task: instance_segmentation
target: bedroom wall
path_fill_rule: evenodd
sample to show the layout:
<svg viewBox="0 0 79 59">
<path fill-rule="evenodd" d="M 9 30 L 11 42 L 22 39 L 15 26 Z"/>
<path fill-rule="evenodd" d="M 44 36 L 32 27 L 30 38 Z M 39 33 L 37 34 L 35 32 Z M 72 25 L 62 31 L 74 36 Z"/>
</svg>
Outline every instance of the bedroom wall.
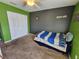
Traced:
<svg viewBox="0 0 79 59">
<path fill-rule="evenodd" d="M 57 32 L 64 32 L 68 30 L 69 23 L 71 19 L 72 14 L 73 12 L 74 6 L 69 6 L 71 7 L 66 7 L 54 9 L 46 10 L 42 11 L 32 12 L 30 16 L 31 20 L 31 32 L 35 33 L 36 32 L 43 31 L 43 30 Z M 62 18 L 58 19 L 55 17 L 60 16 L 64 16 L 62 15 L 67 15 L 67 18 Z"/>
<path fill-rule="evenodd" d="M 2 34 L 1 23 L 0 26 L 0 39 L 3 39 Z"/>
<path fill-rule="evenodd" d="M 74 10 L 72 21 L 70 27 L 70 31 L 73 35 L 74 36 L 73 41 L 71 54 L 71 59 L 79 59 L 79 20 L 78 22 L 79 18 L 79 2 L 76 6 L 75 11 Z M 78 14 L 78 19 L 76 18 L 76 14 Z"/>
<path fill-rule="evenodd" d="M 2 30 L 3 36 L 4 41 L 7 41 L 11 39 L 10 31 L 9 30 L 9 26 L 7 14 L 7 11 L 10 11 L 22 14 L 27 15 L 28 17 L 29 31 L 30 29 L 30 27 L 29 20 L 30 22 L 29 18 L 29 12 L 25 11 L 22 10 L 12 6 L 5 4 L 0 2 L 0 22 Z"/>
</svg>

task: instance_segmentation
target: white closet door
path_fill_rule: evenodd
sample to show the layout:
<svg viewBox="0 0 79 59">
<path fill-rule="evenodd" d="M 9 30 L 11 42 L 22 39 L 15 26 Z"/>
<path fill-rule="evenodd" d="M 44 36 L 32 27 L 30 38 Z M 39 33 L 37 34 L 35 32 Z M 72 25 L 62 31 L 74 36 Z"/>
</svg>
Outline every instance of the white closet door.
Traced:
<svg viewBox="0 0 79 59">
<path fill-rule="evenodd" d="M 11 36 L 12 39 L 16 39 L 20 37 L 24 36 L 28 34 L 28 19 L 26 15 L 24 15 L 12 12 L 8 11 L 7 13 L 8 17 L 9 25 Z"/>
</svg>

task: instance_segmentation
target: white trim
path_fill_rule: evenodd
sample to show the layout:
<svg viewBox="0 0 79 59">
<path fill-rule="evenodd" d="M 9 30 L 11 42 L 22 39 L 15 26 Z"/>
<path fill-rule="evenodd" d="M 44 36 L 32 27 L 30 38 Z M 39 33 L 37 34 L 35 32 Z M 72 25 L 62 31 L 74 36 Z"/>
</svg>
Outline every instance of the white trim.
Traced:
<svg viewBox="0 0 79 59">
<path fill-rule="evenodd" d="M 3 59 L 2 51 L 0 47 L 0 59 Z"/>
<path fill-rule="evenodd" d="M 71 56 L 69 54 L 69 59 L 71 59 Z"/>
</svg>

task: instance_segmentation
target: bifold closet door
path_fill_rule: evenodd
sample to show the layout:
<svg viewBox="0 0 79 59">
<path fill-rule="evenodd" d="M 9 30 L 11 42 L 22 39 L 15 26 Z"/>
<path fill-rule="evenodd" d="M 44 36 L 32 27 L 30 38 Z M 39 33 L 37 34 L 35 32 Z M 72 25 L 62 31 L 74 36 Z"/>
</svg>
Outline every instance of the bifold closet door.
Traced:
<svg viewBox="0 0 79 59">
<path fill-rule="evenodd" d="M 26 15 L 23 15 L 21 14 L 8 11 L 7 13 L 9 25 L 11 35 L 11 39 L 16 39 L 20 37 L 24 36 L 28 34 L 28 19 Z"/>
</svg>

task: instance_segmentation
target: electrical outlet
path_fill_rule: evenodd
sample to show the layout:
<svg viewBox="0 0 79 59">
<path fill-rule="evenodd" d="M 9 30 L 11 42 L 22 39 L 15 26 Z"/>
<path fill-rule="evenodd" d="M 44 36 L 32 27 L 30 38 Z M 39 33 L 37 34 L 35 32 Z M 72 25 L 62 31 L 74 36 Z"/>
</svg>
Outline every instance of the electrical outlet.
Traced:
<svg viewBox="0 0 79 59">
<path fill-rule="evenodd" d="M 75 55 L 75 59 L 78 59 L 78 57 L 79 56 Z"/>
</svg>

